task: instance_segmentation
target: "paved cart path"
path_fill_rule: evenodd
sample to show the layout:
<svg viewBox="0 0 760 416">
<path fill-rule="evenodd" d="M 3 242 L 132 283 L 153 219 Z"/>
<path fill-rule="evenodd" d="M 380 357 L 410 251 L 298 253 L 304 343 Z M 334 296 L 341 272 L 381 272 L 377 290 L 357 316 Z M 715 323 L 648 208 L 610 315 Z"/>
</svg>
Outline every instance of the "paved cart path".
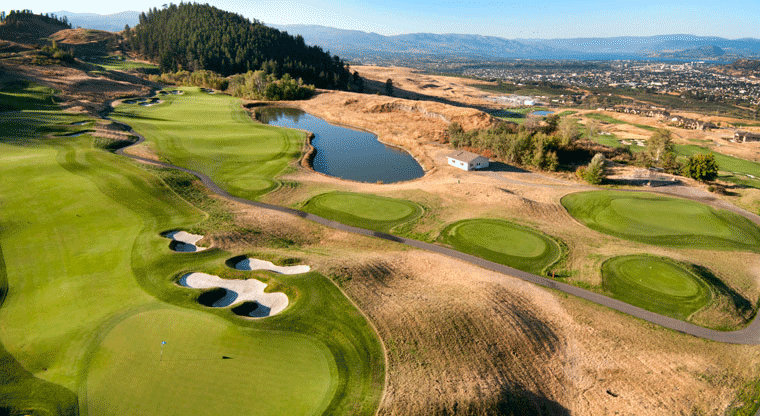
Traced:
<svg viewBox="0 0 760 416">
<path fill-rule="evenodd" d="M 336 229 L 360 235 L 378 238 L 433 252 L 464 261 L 479 267 L 521 279 L 528 282 L 560 291 L 670 329 L 697 337 L 725 343 L 759 345 L 760 341 L 760 321 L 757 315 L 747 327 L 734 331 L 718 331 L 705 328 L 639 308 L 621 301 L 568 284 L 519 270 L 438 245 L 347 225 L 299 210 L 281 206 L 254 201 L 234 196 L 224 190 L 204 174 L 189 169 L 150 159 L 125 153 L 125 149 L 143 142 L 145 138 L 123 123 L 119 123 L 129 129 L 131 133 L 140 139 L 130 146 L 119 149 L 116 153 L 148 164 L 182 171 L 197 177 L 213 192 L 227 199 L 251 206 L 280 212 L 296 216 Z M 746 217 L 760 225 L 760 217 L 733 206 L 728 207 L 721 201 L 713 201 L 712 205 L 721 204 L 720 208 L 729 209 Z M 701 202 L 711 203 L 699 197 L 690 197 Z M 687 195 L 679 195 L 688 199 Z"/>
</svg>

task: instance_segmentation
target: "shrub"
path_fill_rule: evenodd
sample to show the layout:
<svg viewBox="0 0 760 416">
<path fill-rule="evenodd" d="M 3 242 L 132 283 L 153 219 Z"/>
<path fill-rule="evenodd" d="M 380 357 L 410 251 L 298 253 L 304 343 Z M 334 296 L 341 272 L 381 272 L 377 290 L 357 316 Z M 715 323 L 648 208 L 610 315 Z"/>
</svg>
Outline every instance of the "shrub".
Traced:
<svg viewBox="0 0 760 416">
<path fill-rule="evenodd" d="M 711 181 L 718 177 L 718 165 L 714 158 L 713 154 L 705 154 L 701 153 L 690 156 L 683 168 L 683 175 L 702 182 Z"/>
<path fill-rule="evenodd" d="M 601 184 L 606 177 L 605 168 L 605 164 L 606 160 L 603 154 L 597 152 L 583 173 L 583 178 L 590 184 L 596 185 Z"/>
</svg>

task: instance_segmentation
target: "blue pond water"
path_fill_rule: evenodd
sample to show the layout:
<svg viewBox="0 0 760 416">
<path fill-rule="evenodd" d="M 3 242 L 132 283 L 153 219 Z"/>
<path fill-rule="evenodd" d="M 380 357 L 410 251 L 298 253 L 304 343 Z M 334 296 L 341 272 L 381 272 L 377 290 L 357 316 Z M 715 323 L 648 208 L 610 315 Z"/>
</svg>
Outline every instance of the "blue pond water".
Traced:
<svg viewBox="0 0 760 416">
<path fill-rule="evenodd" d="M 404 181 L 422 177 L 425 172 L 412 156 L 403 150 L 380 143 L 374 134 L 330 124 L 326 121 L 297 109 L 270 107 L 257 110 L 259 120 L 270 125 L 300 129 L 313 132 L 315 136 L 311 143 L 316 150 L 312 163 L 314 170 L 334 177 L 364 182 L 377 182 L 390 183 Z"/>
<path fill-rule="evenodd" d="M 541 116 L 547 116 L 555 113 L 553 111 L 539 110 L 540 111 L 535 111 L 531 113 L 532 115 Z"/>
</svg>

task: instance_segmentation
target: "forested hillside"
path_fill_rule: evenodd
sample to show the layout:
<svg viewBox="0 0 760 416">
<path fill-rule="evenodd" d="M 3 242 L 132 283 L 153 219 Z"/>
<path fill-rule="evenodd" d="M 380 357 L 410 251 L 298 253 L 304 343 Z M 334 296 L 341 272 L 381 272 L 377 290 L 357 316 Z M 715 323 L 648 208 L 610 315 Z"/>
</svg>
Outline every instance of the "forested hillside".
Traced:
<svg viewBox="0 0 760 416">
<path fill-rule="evenodd" d="M 0 12 L 0 39 L 23 43 L 36 43 L 42 39 L 60 30 L 72 28 L 65 17 L 59 18 L 54 15 L 49 15 L 35 14 L 30 10 L 12 10 L 7 16 L 4 12 Z"/>
<path fill-rule="evenodd" d="M 294 37 L 286 33 L 266 26 L 255 20 L 251 21 L 241 16 L 206 5 L 184 3 L 179 5 L 172 5 L 160 10 L 155 8 L 140 15 L 140 22 L 134 29 L 128 30 L 127 35 L 134 50 L 151 60 L 158 63 L 162 71 L 196 70 L 203 69 L 210 70 L 225 76 L 253 71 L 262 70 L 279 78 L 285 74 L 321 88 L 348 89 L 351 79 L 349 70 L 339 57 L 333 56 L 316 46 L 307 46 L 301 36 Z"/>
</svg>

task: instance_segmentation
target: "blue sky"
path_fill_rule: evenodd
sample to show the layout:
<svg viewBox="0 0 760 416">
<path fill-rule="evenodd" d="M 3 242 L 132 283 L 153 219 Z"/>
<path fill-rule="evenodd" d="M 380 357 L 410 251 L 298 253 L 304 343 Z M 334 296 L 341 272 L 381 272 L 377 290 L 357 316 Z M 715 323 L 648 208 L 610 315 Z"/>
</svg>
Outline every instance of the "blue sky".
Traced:
<svg viewBox="0 0 760 416">
<path fill-rule="evenodd" d="M 539 38 L 641 36 L 668 34 L 710 35 L 731 38 L 751 37 L 760 38 L 760 0 L 714 1 L 633 0 L 527 1 L 520 0 L 502 1 L 360 0 L 328 1 L 295 0 L 260 1 L 252 0 L 200 0 L 217 7 L 268 23 L 279 24 L 313 24 L 378 33 L 386 35 L 423 32 L 480 34 L 510 38 Z M 128 10 L 142 11 L 152 7 L 161 7 L 164 1 L 133 0 L 128 2 L 92 1 L 71 0 L 63 3 L 49 0 L 26 0 L 21 7 L 30 8 L 36 12 L 51 12 L 63 9 L 74 12 L 90 12 L 105 14 Z"/>
</svg>

